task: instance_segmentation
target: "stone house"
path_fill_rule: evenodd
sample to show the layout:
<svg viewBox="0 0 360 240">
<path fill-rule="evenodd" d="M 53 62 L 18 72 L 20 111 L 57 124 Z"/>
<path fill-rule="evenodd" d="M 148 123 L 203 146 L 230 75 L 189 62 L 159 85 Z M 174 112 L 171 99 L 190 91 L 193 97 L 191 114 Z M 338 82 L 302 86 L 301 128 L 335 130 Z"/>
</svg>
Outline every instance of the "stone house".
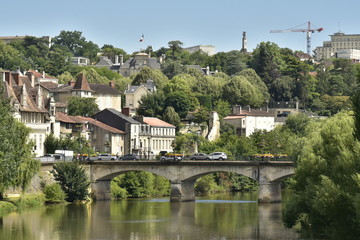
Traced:
<svg viewBox="0 0 360 240">
<path fill-rule="evenodd" d="M 125 97 L 125 100 L 124 109 L 127 109 L 128 113 L 129 116 L 133 116 L 136 115 L 136 110 L 139 106 L 139 102 L 141 99 L 141 97 L 145 95 L 156 91 L 156 88 L 154 83 L 152 80 L 148 80 L 146 83 L 139 86 L 129 85 L 128 86 L 124 93 Z"/>
<path fill-rule="evenodd" d="M 84 74 L 80 73 L 77 77 L 76 82 L 70 82 L 66 85 L 61 85 L 56 88 L 50 89 L 56 103 L 60 103 L 66 106 L 68 102 L 68 100 L 71 96 L 90 97 L 94 97 L 98 106 L 100 110 L 107 108 L 113 108 L 117 110 L 121 111 L 121 93 L 115 89 L 114 81 L 110 81 L 109 85 L 99 84 L 89 84 Z"/>
<path fill-rule="evenodd" d="M 48 90 L 36 81 L 34 74 L 30 72 L 24 75 L 19 70 L 15 72 L 5 71 L 2 72 L 2 83 L 4 87 L 4 96 L 10 99 L 10 103 L 13 109 L 13 116 L 32 130 L 29 135 L 29 137 L 34 143 L 33 152 L 35 156 L 41 156 L 45 154 L 44 143 L 47 135 L 58 130 L 57 124 L 55 121 L 55 102 L 51 100 L 50 96 L 48 94 Z"/>
<path fill-rule="evenodd" d="M 107 108 L 99 112 L 92 116 L 92 118 L 98 121 L 117 129 L 125 133 L 124 136 L 124 154 L 133 153 L 139 154 L 140 150 L 140 129 L 141 123 L 115 109 Z"/>
<path fill-rule="evenodd" d="M 120 63 L 118 72 L 122 75 L 126 77 L 130 76 L 133 74 L 139 73 L 144 67 L 148 67 L 152 69 L 155 69 L 160 70 L 160 65 L 159 61 L 155 58 L 150 57 L 147 53 L 137 53 L 134 57 L 129 59 L 124 63 Z"/>
<path fill-rule="evenodd" d="M 233 109 L 233 114 L 228 116 L 223 119 L 225 123 L 227 123 L 235 127 L 236 134 L 240 136 L 244 136 L 248 137 L 253 133 L 258 130 L 263 130 L 270 131 L 274 129 L 275 125 L 275 118 L 273 114 L 263 110 L 254 110 L 249 107 L 248 110 L 242 110 L 241 106 L 234 106 Z"/>
</svg>

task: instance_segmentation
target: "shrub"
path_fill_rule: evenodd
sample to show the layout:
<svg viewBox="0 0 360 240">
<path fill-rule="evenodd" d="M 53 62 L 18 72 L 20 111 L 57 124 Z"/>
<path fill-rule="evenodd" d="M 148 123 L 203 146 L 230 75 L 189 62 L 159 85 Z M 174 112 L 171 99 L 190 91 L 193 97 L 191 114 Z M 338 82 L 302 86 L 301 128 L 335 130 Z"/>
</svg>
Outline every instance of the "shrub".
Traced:
<svg viewBox="0 0 360 240">
<path fill-rule="evenodd" d="M 126 189 L 121 188 L 117 183 L 118 182 L 111 181 L 110 187 L 112 196 L 114 199 L 118 200 L 127 198 L 128 193 L 127 193 Z"/>
<path fill-rule="evenodd" d="M 0 217 L 7 215 L 7 214 L 16 210 L 16 206 L 13 203 L 2 201 L 0 203 Z"/>
<path fill-rule="evenodd" d="M 45 196 L 45 199 L 47 203 L 60 203 L 65 201 L 66 195 L 64 191 L 62 190 L 61 186 L 57 183 L 52 183 L 54 184 L 47 185 L 44 187 L 43 192 Z"/>
<path fill-rule="evenodd" d="M 60 183 L 61 187 L 66 194 L 66 201 L 73 202 L 78 200 L 79 201 L 86 200 L 89 194 L 88 189 L 90 183 L 84 169 L 76 162 L 59 162 L 54 165 L 54 169 L 52 172 L 56 181 Z"/>
<path fill-rule="evenodd" d="M 19 210 L 22 210 L 28 208 L 34 208 L 42 206 L 45 201 L 45 198 L 43 194 L 41 193 L 42 194 L 38 194 L 22 196 L 15 202 L 15 204 Z"/>
</svg>

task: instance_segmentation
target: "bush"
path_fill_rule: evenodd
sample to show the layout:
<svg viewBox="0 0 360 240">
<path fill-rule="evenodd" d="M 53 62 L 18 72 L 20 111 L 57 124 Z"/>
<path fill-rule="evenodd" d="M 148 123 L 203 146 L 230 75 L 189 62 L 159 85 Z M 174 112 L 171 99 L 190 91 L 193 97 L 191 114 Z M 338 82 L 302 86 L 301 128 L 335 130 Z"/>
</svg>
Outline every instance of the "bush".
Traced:
<svg viewBox="0 0 360 240">
<path fill-rule="evenodd" d="M 78 163 L 74 162 L 60 162 L 53 165 L 54 170 L 52 172 L 56 181 L 60 183 L 61 187 L 66 194 L 66 201 L 73 202 L 78 200 L 79 201 L 86 200 L 89 194 L 88 189 L 90 183 L 84 170 Z"/>
<path fill-rule="evenodd" d="M 2 201 L 0 203 L 0 217 L 4 216 L 16 210 L 16 206 L 13 203 Z"/>
<path fill-rule="evenodd" d="M 41 193 L 42 194 L 37 194 L 31 195 L 21 196 L 18 201 L 15 202 L 15 204 L 19 210 L 22 210 L 28 208 L 34 208 L 42 206 L 45 201 L 45 198 L 43 194 Z"/>
<path fill-rule="evenodd" d="M 47 203 L 61 203 L 65 201 L 66 195 L 64 191 L 62 190 L 61 186 L 57 183 L 52 183 L 54 184 L 47 185 L 44 187 L 43 192 L 45 196 L 45 199 Z"/>
<path fill-rule="evenodd" d="M 117 183 L 118 182 L 111 181 L 110 187 L 112 196 L 114 199 L 118 200 L 127 198 L 128 193 L 127 193 L 126 189 L 121 188 Z"/>
</svg>

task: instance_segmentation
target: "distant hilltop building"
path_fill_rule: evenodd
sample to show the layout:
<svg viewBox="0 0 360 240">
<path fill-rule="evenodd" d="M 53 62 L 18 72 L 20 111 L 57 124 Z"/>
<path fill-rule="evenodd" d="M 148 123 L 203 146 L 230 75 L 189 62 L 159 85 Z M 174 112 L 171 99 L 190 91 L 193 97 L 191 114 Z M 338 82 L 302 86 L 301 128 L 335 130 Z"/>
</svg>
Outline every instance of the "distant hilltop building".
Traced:
<svg viewBox="0 0 360 240">
<path fill-rule="evenodd" d="M 6 43 L 7 44 L 13 41 L 17 40 L 21 40 L 26 39 L 24 38 L 29 36 L 0 36 L 0 41 L 2 41 Z M 48 42 L 48 47 L 50 48 L 52 43 L 51 42 L 51 37 L 49 36 L 42 36 L 41 38 L 45 40 L 46 40 L 47 44 Z"/>
<path fill-rule="evenodd" d="M 323 46 L 315 48 L 315 60 L 327 59 L 333 57 L 350 59 L 356 61 L 360 61 L 360 34 L 346 34 L 338 32 L 330 36 L 332 40 L 328 41 L 324 41 Z"/>
<path fill-rule="evenodd" d="M 209 45 L 196 45 L 198 46 L 187 47 L 189 48 L 184 48 L 184 50 L 186 50 L 191 53 L 193 53 L 197 51 L 202 50 L 202 51 L 210 56 L 214 55 L 216 53 L 215 50 L 215 46 Z"/>
</svg>

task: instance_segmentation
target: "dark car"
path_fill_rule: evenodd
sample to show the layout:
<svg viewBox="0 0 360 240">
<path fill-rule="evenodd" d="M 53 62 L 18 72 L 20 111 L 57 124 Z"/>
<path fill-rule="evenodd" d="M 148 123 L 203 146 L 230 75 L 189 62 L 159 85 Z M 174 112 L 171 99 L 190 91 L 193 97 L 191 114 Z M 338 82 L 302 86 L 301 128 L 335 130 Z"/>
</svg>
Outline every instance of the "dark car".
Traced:
<svg viewBox="0 0 360 240">
<path fill-rule="evenodd" d="M 204 153 L 195 153 L 189 157 L 191 161 L 192 160 L 208 160 L 210 159 L 208 155 Z"/>
<path fill-rule="evenodd" d="M 121 160 L 138 160 L 140 159 L 138 155 L 134 154 L 127 154 L 119 158 Z"/>
</svg>

